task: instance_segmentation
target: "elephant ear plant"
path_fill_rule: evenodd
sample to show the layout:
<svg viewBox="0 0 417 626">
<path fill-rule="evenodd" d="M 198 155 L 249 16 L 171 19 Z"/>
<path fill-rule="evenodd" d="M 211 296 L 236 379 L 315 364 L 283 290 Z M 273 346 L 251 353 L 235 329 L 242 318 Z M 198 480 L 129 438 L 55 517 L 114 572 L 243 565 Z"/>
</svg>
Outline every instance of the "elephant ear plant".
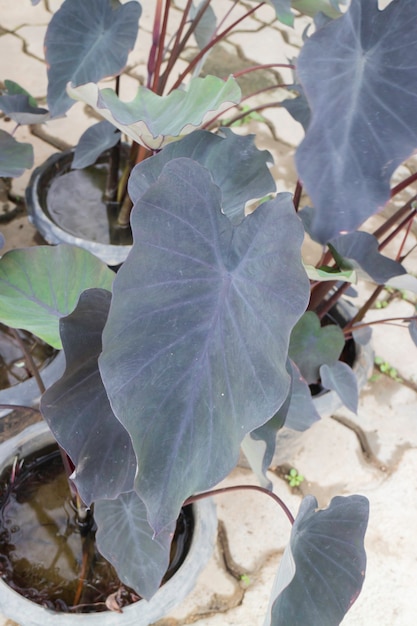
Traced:
<svg viewBox="0 0 417 626">
<path fill-rule="evenodd" d="M 60 332 L 54 340 L 65 349 L 66 370 L 62 378 L 42 395 L 41 410 L 60 446 L 68 453 L 75 467 L 71 478 L 84 505 L 93 507 L 99 550 L 115 565 L 121 580 L 149 599 L 157 590 L 168 564 L 169 548 L 176 519 L 182 505 L 212 489 L 237 463 L 240 445 L 246 434 L 261 427 L 272 418 L 286 401 L 292 381 L 286 367 L 290 332 L 307 306 L 309 289 L 300 254 L 303 230 L 288 194 L 280 194 L 234 225 L 227 215 L 231 197 L 214 181 L 217 159 L 207 166 L 187 157 L 169 159 L 156 179 L 144 191 L 140 165 L 132 175 L 131 194 L 136 201 L 131 220 L 134 237 L 133 248 L 110 287 L 84 290 L 74 311 L 60 319 Z M 279 624 L 292 606 L 305 616 L 316 611 L 326 592 L 329 601 L 319 614 L 338 624 L 361 588 L 365 567 L 365 556 L 362 543 L 368 512 L 367 500 L 360 496 L 334 499 L 327 510 L 317 511 L 315 498 L 307 497 L 294 524 L 288 556 L 283 561 L 284 588 L 278 583 L 271 607 L 271 623 Z M 49 316 L 58 291 L 62 299 L 73 287 L 71 280 L 54 287 L 55 260 L 69 249 L 77 256 L 80 251 L 64 245 L 8 252 L 0 261 L 2 292 L 15 302 L 29 302 Z M 36 256 L 49 256 L 48 270 L 41 276 L 36 266 Z M 142 193 L 136 198 L 134 187 L 142 185 Z M 26 322 L 20 317 L 15 324 L 23 328 Z M 314 554 L 306 547 L 313 542 Z M 237 165 L 230 160 L 230 172 Z M 227 138 L 219 140 L 227 148 Z"/>
<path fill-rule="evenodd" d="M 94 103 L 123 132 L 136 125 L 134 139 L 155 153 L 135 166 L 129 180 L 129 195 L 134 206 L 130 220 L 134 243 L 127 259 L 111 283 L 75 284 L 81 269 L 72 260 L 66 276 L 55 259 L 71 250 L 77 261 L 80 250 L 63 246 L 9 252 L 0 261 L 0 320 L 18 328 L 28 328 L 42 336 L 33 321 L 33 309 L 39 313 L 39 326 L 52 317 L 59 328 L 48 341 L 65 350 L 66 370 L 62 378 L 42 395 L 41 410 L 55 437 L 75 465 L 71 479 L 83 504 L 94 512 L 99 550 L 116 566 L 120 579 L 148 599 L 155 593 L 166 570 L 174 525 L 182 504 L 207 496 L 237 463 L 241 446 L 259 474 L 263 490 L 270 493 L 266 470 L 272 458 L 277 432 L 286 422 L 305 429 L 316 417 L 306 403 L 309 382 L 318 377 L 350 402 L 353 384 L 338 358 L 346 336 L 365 331 L 364 316 L 377 293 L 388 283 L 414 285 L 401 262 L 405 255 L 402 244 L 394 261 L 382 255 L 380 250 L 401 231 L 408 233 L 415 211 L 412 199 L 399 209 L 372 235 L 355 229 L 413 181 L 413 176 L 390 190 L 390 178 L 395 168 L 417 148 L 417 36 L 415 30 L 417 6 L 413 0 L 394 0 L 381 12 L 376 0 L 355 0 L 341 17 L 334 2 L 273 1 L 279 18 L 290 23 L 293 8 L 324 7 L 328 16 L 316 16 L 316 30 L 306 40 L 297 63 L 292 98 L 283 105 L 306 125 L 306 137 L 297 150 L 296 163 L 300 180 L 294 194 L 281 193 L 260 204 L 250 215 L 245 213 L 246 202 L 273 194 L 274 186 L 268 168 L 270 155 L 255 148 L 252 137 L 238 137 L 229 131 L 190 130 L 206 124 L 205 112 L 183 137 L 160 106 L 149 124 L 137 123 L 114 94 L 99 92 L 94 77 L 68 91 Z M 366 567 L 363 539 L 368 517 L 368 503 L 361 495 L 334 498 L 327 509 L 319 511 L 312 495 L 303 499 L 297 519 L 283 506 L 293 525 L 290 541 L 280 565 L 264 624 L 338 625 L 360 592 Z M 327 333 L 319 321 L 359 275 L 378 284 L 371 298 L 343 330 Z M 300 258 L 304 229 L 324 247 L 318 267 L 304 267 Z M 151 92 L 137 98 L 138 108 L 153 100 L 160 87 L 162 57 L 156 60 L 149 73 Z M 302 184 L 314 206 L 299 209 Z M 210 101 L 201 81 L 188 91 Z M 47 269 L 41 274 L 36 258 L 49 257 Z M 181 93 L 171 100 L 172 110 L 180 107 Z M 321 336 L 322 329 L 331 340 L 331 351 Z M 63 7 L 79 6 L 76 1 L 65 0 Z M 203 16 L 210 3 L 198 4 Z M 84 256 L 85 270 L 94 257 Z M 149 127 L 164 120 L 164 128 Z M 415 338 L 415 318 L 409 327 Z M 150 145 L 150 134 L 159 144 Z"/>
</svg>

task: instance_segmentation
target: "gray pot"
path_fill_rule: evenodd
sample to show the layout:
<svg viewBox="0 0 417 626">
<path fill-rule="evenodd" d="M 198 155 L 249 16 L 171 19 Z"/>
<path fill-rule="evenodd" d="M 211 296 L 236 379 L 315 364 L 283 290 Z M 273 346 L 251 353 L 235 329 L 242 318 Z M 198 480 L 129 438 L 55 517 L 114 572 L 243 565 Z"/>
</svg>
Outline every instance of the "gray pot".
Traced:
<svg viewBox="0 0 417 626">
<path fill-rule="evenodd" d="M 32 602 L 14 591 L 0 579 L 0 613 L 12 619 L 22 626 L 148 626 L 163 617 L 193 589 L 197 576 L 211 557 L 217 530 L 217 521 L 214 503 L 209 498 L 193 504 L 195 526 L 189 551 L 183 563 L 175 575 L 163 585 L 149 602 L 142 600 L 123 609 L 123 613 L 107 612 L 84 614 L 57 613 Z M 22 433 L 0 445 L 0 472 L 10 465 L 15 456 L 23 457 L 55 442 L 45 422 L 41 422 L 25 429 Z"/>
<path fill-rule="evenodd" d="M 73 150 L 54 154 L 33 172 L 26 190 L 26 203 L 29 220 L 35 227 L 46 241 L 51 244 L 68 243 L 86 249 L 110 266 L 117 266 L 124 262 L 131 248 L 131 245 L 116 245 L 93 240 L 93 237 L 83 236 L 67 231 L 56 223 L 48 212 L 48 189 L 58 175 L 69 171 L 73 156 Z M 76 190 L 78 195 L 81 195 L 81 190 Z M 83 201 L 77 201 L 77 206 Z M 94 205 L 89 208 L 94 210 Z"/>
</svg>

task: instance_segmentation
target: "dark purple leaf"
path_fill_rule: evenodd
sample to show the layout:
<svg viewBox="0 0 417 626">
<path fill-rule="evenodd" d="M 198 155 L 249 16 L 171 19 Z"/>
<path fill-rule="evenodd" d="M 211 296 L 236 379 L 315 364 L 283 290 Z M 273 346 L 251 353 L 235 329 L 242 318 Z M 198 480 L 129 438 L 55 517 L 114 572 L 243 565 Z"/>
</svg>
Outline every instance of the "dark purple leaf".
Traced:
<svg viewBox="0 0 417 626">
<path fill-rule="evenodd" d="M 417 346 L 417 322 L 416 320 L 412 320 L 409 324 L 409 327 L 408 325 L 410 335 L 415 345 Z"/>
<path fill-rule="evenodd" d="M 346 497 L 336 497 L 332 499 L 328 508 L 323 510 L 317 510 L 317 501 L 312 495 L 304 498 L 292 529 L 290 542 L 285 551 L 273 589 L 271 612 L 268 616 L 264 626 L 338 626 L 360 593 L 364 579 L 366 567 L 366 556 L 363 543 L 369 515 L 369 503 L 365 497 L 357 495 Z"/>
<path fill-rule="evenodd" d="M 288 343 L 291 329 L 306 307 L 308 295 L 308 282 L 300 260 L 300 245 L 303 233 L 289 194 L 280 194 L 275 200 L 265 203 L 235 228 L 220 209 L 220 190 L 213 182 L 209 171 L 190 159 L 182 158 L 168 162 L 156 183 L 146 191 L 132 212 L 133 249 L 116 277 L 110 314 L 103 335 L 103 352 L 100 358 L 100 369 L 114 411 L 131 435 L 138 460 L 137 493 L 146 503 L 151 524 L 157 532 L 175 519 L 184 500 L 194 492 L 206 490 L 224 477 L 237 462 L 240 444 L 244 436 L 270 419 L 286 399 L 290 382 L 286 367 Z"/>
<path fill-rule="evenodd" d="M 286 109 L 293 118 L 294 119 L 301 124 L 305 132 L 309 125 L 311 117 L 311 111 L 308 102 L 302 89 L 300 86 L 294 85 L 292 88 L 300 93 L 295 97 L 286 99 L 281 102 L 281 106 Z"/>
<path fill-rule="evenodd" d="M 301 432 L 305 431 L 317 421 L 321 419 L 315 407 L 309 386 L 302 376 L 298 367 L 291 361 L 292 371 L 292 389 L 290 401 L 285 421 L 285 426 L 290 429 Z"/>
<path fill-rule="evenodd" d="M 241 447 L 244 454 L 252 470 L 256 475 L 261 485 L 268 489 L 272 489 L 272 484 L 267 475 L 267 471 L 271 465 L 274 455 L 276 447 L 277 433 L 284 425 L 286 418 L 292 395 L 292 383 L 285 401 L 275 415 L 263 425 L 249 433 L 242 442 Z M 292 368 L 289 359 L 287 365 L 287 371 L 291 376 Z"/>
<path fill-rule="evenodd" d="M 240 136 L 233 133 L 230 129 L 224 128 L 218 135 L 202 130 L 195 131 L 181 140 L 169 144 L 153 157 L 146 160 L 136 166 L 135 175 L 130 177 L 129 184 L 129 193 L 133 202 L 137 202 L 149 186 L 157 179 L 166 163 L 175 158 L 188 157 L 201 164 L 209 170 L 214 181 L 221 191 L 221 209 L 236 224 L 244 218 L 245 205 L 248 201 L 260 198 L 277 189 L 268 167 L 273 161 L 272 157 L 267 150 L 259 151 L 254 144 L 254 135 Z"/>
<path fill-rule="evenodd" d="M 5 131 L 0 130 L 0 177 L 18 177 L 22 175 L 26 169 L 30 169 L 33 165 L 34 156 L 33 153 L 33 148 L 31 144 L 17 142 L 14 138 Z"/>
<path fill-rule="evenodd" d="M 204 48 L 211 40 L 213 36 L 214 38 L 217 23 L 216 16 L 211 5 L 208 5 L 205 10 L 203 15 L 195 28 L 194 35 L 195 39 L 200 50 Z M 194 21 L 197 14 L 204 2 L 204 0 L 200 0 L 196 6 L 192 5 L 190 12 L 190 19 Z"/>
<path fill-rule="evenodd" d="M 337 393 L 345 406 L 351 411 L 356 413 L 358 406 L 358 387 L 355 375 L 351 368 L 344 362 L 338 361 L 330 365 L 324 364 L 320 367 L 320 375 L 322 384 L 326 389 L 333 390 Z"/>
<path fill-rule="evenodd" d="M 98 158 L 102 153 L 116 145 L 120 139 L 121 135 L 120 131 L 111 124 L 104 120 L 88 128 L 82 135 L 78 144 L 75 149 L 72 165 L 72 169 L 81 169 L 89 166 L 95 163 Z"/>
<path fill-rule="evenodd" d="M 75 102 L 66 94 L 66 85 L 70 82 L 75 86 L 98 81 L 104 78 L 118 75 L 126 65 L 127 57 L 135 42 L 138 30 L 138 23 L 141 12 L 141 6 L 137 1 L 128 2 L 122 5 L 118 0 L 65 0 L 50 20 L 45 39 L 45 55 L 48 67 L 48 103 L 52 116 L 63 115 Z"/>
<path fill-rule="evenodd" d="M 122 494 L 115 500 L 97 500 L 94 507 L 94 517 L 98 527 L 96 538 L 97 546 L 101 554 L 114 565 L 122 582 L 133 589 L 141 596 L 149 600 L 157 591 L 169 564 L 171 540 L 175 530 L 175 522 L 156 537 L 147 520 L 146 507 L 134 491 L 126 494 Z"/>
<path fill-rule="evenodd" d="M 57 441 L 68 453 L 76 468 L 74 481 L 84 502 L 89 505 L 97 499 L 113 498 L 132 489 L 136 466 L 136 461 L 128 433 L 113 414 L 98 370 L 97 359 L 101 351 L 101 335 L 107 316 L 112 293 L 102 289 L 89 289 L 82 293 L 77 307 L 73 313 L 61 320 L 61 337 L 66 359 L 66 369 L 62 378 L 49 388 L 42 397 L 41 410 Z"/>
<path fill-rule="evenodd" d="M 39 108 L 35 99 L 24 89 L 19 85 L 13 81 L 5 80 L 4 83 L 6 89 L 0 96 L 0 108 L 4 113 L 18 124 L 33 124 L 40 123 L 47 120 L 50 116 L 50 112 L 43 108 Z"/>
<path fill-rule="evenodd" d="M 381 254 L 378 249 L 378 240 L 372 235 L 365 232 L 360 231 L 344 235 L 332 240 L 328 245 L 341 269 L 356 269 L 365 273 L 365 278 L 369 277 L 378 284 L 385 284 L 389 279 L 406 273 L 404 266 L 400 263 L 393 260 Z"/>
<path fill-rule="evenodd" d="M 417 17 L 417 3 L 413 0 L 394 0 L 381 12 L 377 0 L 352 0 L 349 10 L 342 17 L 327 24 L 305 42 L 298 61 L 298 75 L 312 110 L 312 119 L 304 140 L 297 151 L 296 160 L 299 175 L 315 207 L 313 230 L 316 239 L 324 244 L 340 234 L 352 231 L 383 206 L 389 198 L 389 184 L 392 173 L 417 148 L 417 118 L 415 114 L 417 99 L 417 32 L 415 28 Z"/>
</svg>

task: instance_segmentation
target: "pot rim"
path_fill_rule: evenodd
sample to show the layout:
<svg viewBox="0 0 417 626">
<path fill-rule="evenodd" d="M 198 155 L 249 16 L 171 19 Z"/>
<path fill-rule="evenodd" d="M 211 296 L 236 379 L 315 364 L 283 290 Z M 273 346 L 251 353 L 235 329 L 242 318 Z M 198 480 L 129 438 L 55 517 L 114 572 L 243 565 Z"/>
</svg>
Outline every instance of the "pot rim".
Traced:
<svg viewBox="0 0 417 626">
<path fill-rule="evenodd" d="M 32 174 L 25 192 L 25 197 L 29 220 L 47 242 L 51 244 L 68 243 L 85 249 L 92 253 L 99 258 L 109 266 L 117 266 L 124 262 L 132 246 L 130 245 L 118 245 L 96 242 L 76 236 L 64 230 L 48 217 L 44 211 L 39 200 L 39 195 L 38 190 L 43 178 L 49 170 L 55 168 L 58 163 L 62 160 L 68 159 L 73 153 L 75 149 L 70 149 L 65 151 L 53 154 L 42 164 L 35 169 Z"/>
<path fill-rule="evenodd" d="M 166 615 L 172 608 L 183 600 L 193 588 L 198 575 L 211 557 L 217 532 L 216 508 L 212 499 L 208 498 L 193 504 L 194 530 L 189 550 L 180 568 L 156 593 L 150 601 L 141 600 L 124 608 L 122 613 L 107 612 L 74 614 L 55 612 L 29 600 L 12 589 L 0 578 L 0 612 L 24 626 L 76 626 L 80 625 L 97 626 L 148 626 Z M 0 473 L 10 464 L 16 455 L 23 456 L 56 442 L 46 423 L 42 421 L 28 427 L 14 437 L 0 444 Z"/>
</svg>

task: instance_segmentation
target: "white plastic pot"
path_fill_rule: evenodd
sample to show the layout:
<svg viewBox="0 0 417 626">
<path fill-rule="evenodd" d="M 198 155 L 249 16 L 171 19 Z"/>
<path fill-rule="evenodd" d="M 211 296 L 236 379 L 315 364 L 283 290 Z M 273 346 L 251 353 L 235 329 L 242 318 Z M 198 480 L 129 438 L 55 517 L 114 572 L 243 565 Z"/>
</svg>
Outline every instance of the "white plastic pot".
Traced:
<svg viewBox="0 0 417 626">
<path fill-rule="evenodd" d="M 59 613 L 43 607 L 27 599 L 13 590 L 0 579 L 0 613 L 12 619 L 22 626 L 149 626 L 164 616 L 176 605 L 182 601 L 193 588 L 197 577 L 208 561 L 212 553 L 217 530 L 217 520 L 214 503 L 209 498 L 193 504 L 194 522 L 194 530 L 189 551 L 183 563 L 173 577 L 162 586 L 150 601 L 141 600 L 123 609 L 123 613 L 107 612 L 80 614 Z M 16 455 L 22 458 L 55 442 L 47 426 L 43 421 L 25 429 L 22 433 L 0 445 L 0 472 L 10 465 Z"/>
</svg>

